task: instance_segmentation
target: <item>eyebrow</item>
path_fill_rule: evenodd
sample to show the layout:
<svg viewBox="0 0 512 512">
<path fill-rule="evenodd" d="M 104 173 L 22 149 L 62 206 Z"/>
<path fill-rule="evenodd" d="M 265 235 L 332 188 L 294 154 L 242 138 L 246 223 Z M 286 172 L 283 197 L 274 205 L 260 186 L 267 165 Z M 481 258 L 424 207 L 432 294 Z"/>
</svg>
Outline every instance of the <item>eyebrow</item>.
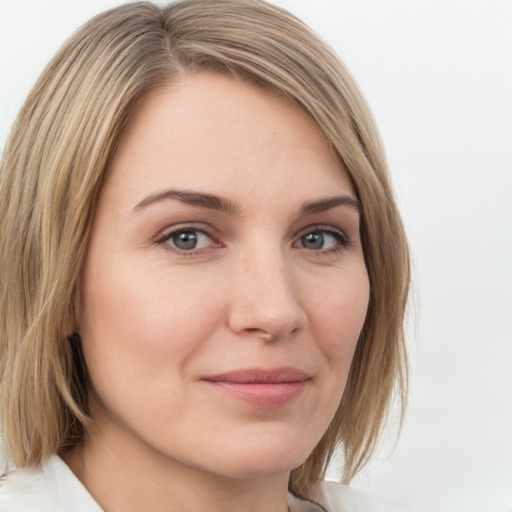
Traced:
<svg viewBox="0 0 512 512">
<path fill-rule="evenodd" d="M 339 196 L 329 197 L 311 202 L 307 202 L 302 205 L 300 211 L 301 214 L 313 214 L 322 212 L 338 206 L 348 206 L 354 209 L 359 213 L 361 213 L 361 205 L 358 199 L 347 195 L 343 195 Z"/>
<path fill-rule="evenodd" d="M 173 199 L 194 206 L 219 211 L 233 215 L 240 216 L 241 210 L 238 204 L 226 198 L 207 193 L 203 193 L 190 191 L 174 190 L 167 190 L 165 191 L 152 194 L 144 199 L 135 206 L 134 211 L 135 211 L 160 201 L 169 199 Z"/>
<path fill-rule="evenodd" d="M 239 205 L 229 199 L 207 193 L 178 190 L 173 189 L 155 193 L 145 198 L 134 207 L 134 211 L 138 210 L 158 202 L 169 199 L 177 200 L 190 205 L 222 212 L 237 216 L 241 216 L 241 209 Z M 321 199 L 314 201 L 303 203 L 299 211 L 303 215 L 313 214 L 322 212 L 338 206 L 348 206 L 354 209 L 359 213 L 361 212 L 361 204 L 356 198 L 346 195 L 340 195 Z"/>
</svg>

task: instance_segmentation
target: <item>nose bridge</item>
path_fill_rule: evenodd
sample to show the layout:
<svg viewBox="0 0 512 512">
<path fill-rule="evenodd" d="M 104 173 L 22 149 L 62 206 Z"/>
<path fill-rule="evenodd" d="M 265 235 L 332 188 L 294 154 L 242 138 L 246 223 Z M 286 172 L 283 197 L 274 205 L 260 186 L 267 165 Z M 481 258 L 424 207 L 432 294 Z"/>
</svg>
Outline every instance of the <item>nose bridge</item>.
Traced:
<svg viewBox="0 0 512 512">
<path fill-rule="evenodd" d="M 279 244 L 262 243 L 254 243 L 244 249 L 240 255 L 233 281 L 234 291 L 230 314 L 230 324 L 232 329 L 238 332 L 251 332 L 273 339 L 293 333 L 303 325 L 305 318 L 305 314 L 301 306 L 297 292 L 296 276 L 285 253 Z"/>
</svg>

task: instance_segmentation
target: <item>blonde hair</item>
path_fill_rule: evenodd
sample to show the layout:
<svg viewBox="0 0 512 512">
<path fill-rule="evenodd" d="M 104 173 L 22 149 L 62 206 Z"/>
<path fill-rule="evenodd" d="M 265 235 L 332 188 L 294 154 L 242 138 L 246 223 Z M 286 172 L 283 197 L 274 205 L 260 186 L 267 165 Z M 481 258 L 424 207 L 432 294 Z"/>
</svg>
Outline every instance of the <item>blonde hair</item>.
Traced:
<svg viewBox="0 0 512 512">
<path fill-rule="evenodd" d="M 290 99 L 311 116 L 322 130 L 352 180 L 362 206 L 361 234 L 370 283 L 370 305 L 340 406 L 325 435 L 305 462 L 291 473 L 290 489 L 301 496 L 312 497 L 337 445 L 342 445 L 344 453 L 344 479 L 347 483 L 371 456 L 396 389 L 404 411 L 406 374 L 403 322 L 410 275 L 407 243 L 391 189 L 383 148 L 372 117 L 354 81 L 329 47 L 303 23 L 284 10 L 259 0 L 184 0 L 162 8 L 145 2 L 124 5 L 94 17 L 65 43 L 38 80 L 20 112 L 7 143 L 0 169 L 0 216 L 2 223 L 0 246 L 0 357 L 1 403 L 6 453 L 16 466 L 34 466 L 65 446 L 79 443 L 88 427 L 86 374 L 74 341 L 70 343 L 67 337 L 80 318 L 80 280 L 97 198 L 103 179 L 123 131 L 141 98 L 149 91 L 172 82 L 184 71 L 202 69 L 225 73 L 272 90 Z"/>
</svg>

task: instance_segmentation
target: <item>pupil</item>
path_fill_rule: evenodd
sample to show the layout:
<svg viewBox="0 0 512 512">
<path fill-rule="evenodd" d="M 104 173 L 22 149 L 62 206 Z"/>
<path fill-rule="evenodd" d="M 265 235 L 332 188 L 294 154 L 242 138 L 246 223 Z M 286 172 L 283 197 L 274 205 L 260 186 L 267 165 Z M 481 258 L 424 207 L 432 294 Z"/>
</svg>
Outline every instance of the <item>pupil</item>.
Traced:
<svg viewBox="0 0 512 512">
<path fill-rule="evenodd" d="M 183 232 L 173 236 L 172 240 L 174 244 L 178 249 L 186 250 L 195 249 L 197 242 L 197 235 L 193 232 Z"/>
<path fill-rule="evenodd" d="M 310 233 L 302 237 L 302 242 L 304 247 L 312 249 L 321 249 L 324 244 L 324 236 L 320 233 Z"/>
</svg>

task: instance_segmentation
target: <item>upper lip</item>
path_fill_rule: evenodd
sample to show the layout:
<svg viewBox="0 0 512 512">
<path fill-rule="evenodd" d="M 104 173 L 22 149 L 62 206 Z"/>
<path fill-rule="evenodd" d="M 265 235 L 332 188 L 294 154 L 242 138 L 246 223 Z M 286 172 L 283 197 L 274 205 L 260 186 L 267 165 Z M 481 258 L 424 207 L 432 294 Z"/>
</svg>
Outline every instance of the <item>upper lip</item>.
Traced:
<svg viewBox="0 0 512 512">
<path fill-rule="evenodd" d="M 299 369 L 291 367 L 280 367 L 282 368 L 269 369 L 253 368 L 241 369 L 227 372 L 210 376 L 204 377 L 203 380 L 214 382 L 225 382 L 245 384 L 273 384 L 299 382 L 307 381 L 310 377 L 309 374 Z"/>
</svg>

